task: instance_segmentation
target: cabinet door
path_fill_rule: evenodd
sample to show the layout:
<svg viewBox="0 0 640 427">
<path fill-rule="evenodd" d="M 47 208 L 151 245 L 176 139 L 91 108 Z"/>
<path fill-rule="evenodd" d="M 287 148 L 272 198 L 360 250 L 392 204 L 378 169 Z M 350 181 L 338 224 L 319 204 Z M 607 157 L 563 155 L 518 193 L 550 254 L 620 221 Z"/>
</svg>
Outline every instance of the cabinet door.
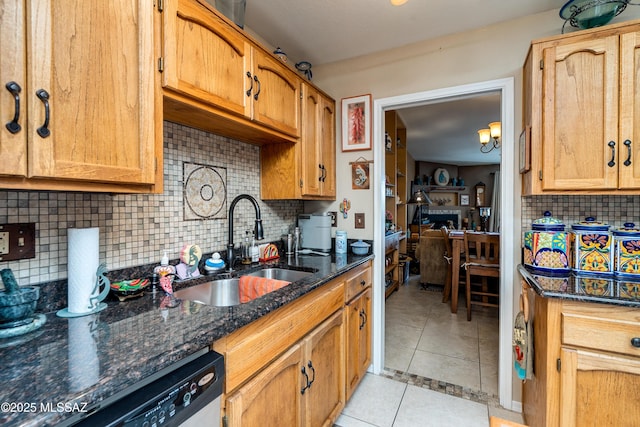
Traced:
<svg viewBox="0 0 640 427">
<path fill-rule="evenodd" d="M 335 177 L 336 173 L 335 166 L 336 147 L 335 128 L 335 101 L 322 96 L 321 117 L 321 134 L 320 138 L 322 163 L 324 168 L 323 186 L 322 195 L 335 198 L 336 194 L 336 188 Z"/>
<path fill-rule="evenodd" d="M 569 427 L 578 426 L 607 426 L 626 427 L 637 426 L 640 419 L 640 360 L 611 354 L 591 352 L 571 349 L 562 347 L 561 355 L 560 425 Z"/>
<path fill-rule="evenodd" d="M 2 46 L 2 55 L 0 55 L 0 82 L 2 86 L 0 90 L 0 160 L 0 174 L 26 176 L 27 172 L 26 119 L 27 110 L 26 99 L 25 44 L 24 15 L 24 0 L 0 0 L 0 42 Z M 16 115 L 16 101 L 15 96 L 19 96 L 17 102 L 19 115 L 16 125 L 10 125 L 11 131 L 7 127 L 8 123 L 13 122 Z M 11 92 L 7 86 L 11 87 Z"/>
<path fill-rule="evenodd" d="M 347 366 L 347 378 L 346 382 L 347 394 L 347 399 L 350 397 L 363 377 L 371 362 L 371 323 L 370 319 L 371 307 L 371 288 L 369 288 L 358 296 L 347 305 L 347 354 L 346 358 Z"/>
<path fill-rule="evenodd" d="M 618 106 L 619 74 L 618 35 L 554 46 L 544 49 L 542 127 L 543 155 L 542 160 L 543 190 L 574 190 L 617 189 L 618 160 L 621 144 L 618 138 Z"/>
<path fill-rule="evenodd" d="M 620 82 L 621 86 L 620 95 L 620 128 L 619 141 L 623 144 L 620 146 L 619 183 L 619 189 L 635 189 L 640 188 L 640 80 L 638 76 L 640 72 L 640 32 L 634 32 L 621 35 Z"/>
<path fill-rule="evenodd" d="M 303 100 L 302 111 L 302 137 L 300 143 L 300 156 L 302 187 L 302 195 L 305 196 L 321 195 L 322 164 L 321 151 L 321 119 L 322 103 L 319 92 L 307 84 L 303 84 L 302 89 Z"/>
<path fill-rule="evenodd" d="M 153 2 L 142 0 L 117 0 L 106 2 L 81 2 L 66 0 L 55 1 L 35 0 L 27 3 L 27 82 L 29 113 L 27 138 L 29 146 L 28 167 L 30 176 L 103 182 L 153 184 L 155 179 L 155 72 L 153 51 L 154 15 Z"/>
<path fill-rule="evenodd" d="M 164 61 L 163 86 L 174 91 L 204 103 L 244 116 L 250 117 L 252 78 L 246 74 L 250 71 L 250 59 L 251 51 L 249 43 L 242 36 L 204 6 L 193 0 L 179 0 L 165 3 L 163 14 L 163 55 Z"/>
<path fill-rule="evenodd" d="M 303 351 L 301 344 L 296 344 L 284 354 L 265 368 L 254 378 L 227 398 L 226 405 L 227 426 L 232 427 L 259 426 L 302 426 L 304 421 L 303 406 L 303 400 L 305 396 L 301 392 L 307 382 L 301 372 Z"/>
<path fill-rule="evenodd" d="M 252 52 L 253 83 L 252 98 L 253 105 L 252 116 L 253 120 L 291 136 L 300 137 L 300 90 L 301 84 L 299 78 L 283 64 L 273 57 L 258 49 L 254 48 Z"/>
<path fill-rule="evenodd" d="M 305 406 L 306 410 L 305 425 L 309 427 L 326 426 L 332 426 L 344 407 L 345 403 L 344 372 L 344 342 L 343 311 L 340 310 L 309 334 L 305 340 L 306 352 L 304 362 L 311 384 L 305 393 L 306 399 Z"/>
</svg>

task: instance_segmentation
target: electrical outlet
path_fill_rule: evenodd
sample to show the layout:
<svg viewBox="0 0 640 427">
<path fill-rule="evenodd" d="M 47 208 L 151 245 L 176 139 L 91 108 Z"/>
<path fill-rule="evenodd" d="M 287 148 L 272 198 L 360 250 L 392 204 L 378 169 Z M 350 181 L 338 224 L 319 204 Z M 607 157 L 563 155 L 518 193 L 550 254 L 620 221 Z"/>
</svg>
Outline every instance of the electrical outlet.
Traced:
<svg viewBox="0 0 640 427">
<path fill-rule="evenodd" d="M 0 255 L 4 255 L 9 253 L 9 233 L 7 232 L 0 232 Z"/>
<path fill-rule="evenodd" d="M 35 258 L 35 223 L 20 223 L 18 224 L 8 224 L 0 225 L 0 261 L 5 261 Z"/>
<path fill-rule="evenodd" d="M 355 228 L 358 229 L 364 229 L 365 227 L 365 214 L 363 213 L 356 213 L 354 214 L 355 224 Z"/>
</svg>

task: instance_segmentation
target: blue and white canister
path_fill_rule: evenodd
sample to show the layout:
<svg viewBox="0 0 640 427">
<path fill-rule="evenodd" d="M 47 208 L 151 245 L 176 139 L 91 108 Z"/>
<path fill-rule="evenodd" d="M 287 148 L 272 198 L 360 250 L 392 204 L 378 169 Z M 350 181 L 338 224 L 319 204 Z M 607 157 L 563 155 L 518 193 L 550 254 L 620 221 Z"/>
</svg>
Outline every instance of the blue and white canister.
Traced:
<svg viewBox="0 0 640 427">
<path fill-rule="evenodd" d="M 346 231 L 342 231 L 338 230 L 340 231 L 336 231 L 335 246 L 335 252 L 338 254 L 346 254 L 347 252 L 347 235 Z"/>
</svg>

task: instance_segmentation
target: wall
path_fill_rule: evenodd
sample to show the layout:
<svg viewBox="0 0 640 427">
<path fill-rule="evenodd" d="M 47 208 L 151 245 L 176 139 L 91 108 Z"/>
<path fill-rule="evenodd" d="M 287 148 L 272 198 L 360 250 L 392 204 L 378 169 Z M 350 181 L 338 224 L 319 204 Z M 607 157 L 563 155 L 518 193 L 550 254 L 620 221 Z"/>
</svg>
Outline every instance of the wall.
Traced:
<svg viewBox="0 0 640 427">
<path fill-rule="evenodd" d="M 293 226 L 298 213 L 302 212 L 302 201 L 260 201 L 260 180 L 259 147 L 204 132 L 165 121 L 164 126 L 164 193 L 157 195 L 118 195 L 95 193 L 0 191 L 0 223 L 36 222 L 36 258 L 28 260 L 0 262 L 0 268 L 11 268 L 21 286 L 67 278 L 67 228 L 100 227 L 100 261 L 106 263 L 110 270 L 158 262 L 164 250 L 171 259 L 177 259 L 183 244 L 198 244 L 204 253 L 225 250 L 228 238 L 228 206 L 236 195 L 247 192 L 259 201 L 266 240 L 277 240 Z M 227 169 L 227 201 L 223 218 L 202 220 L 184 220 L 183 179 L 183 162 L 203 164 Z M 248 201 L 242 200 L 236 205 L 234 216 L 234 242 L 240 242 L 245 231 L 253 229 L 254 208 Z"/>
</svg>

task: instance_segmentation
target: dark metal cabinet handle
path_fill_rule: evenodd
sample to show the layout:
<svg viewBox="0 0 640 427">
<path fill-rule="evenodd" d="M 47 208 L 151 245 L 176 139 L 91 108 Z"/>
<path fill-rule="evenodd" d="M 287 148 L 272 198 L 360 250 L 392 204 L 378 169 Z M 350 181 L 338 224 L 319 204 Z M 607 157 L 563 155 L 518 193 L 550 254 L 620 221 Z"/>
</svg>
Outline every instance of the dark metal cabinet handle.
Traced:
<svg viewBox="0 0 640 427">
<path fill-rule="evenodd" d="M 640 348 L 640 337 L 635 337 L 631 339 L 631 344 L 633 347 Z"/>
<path fill-rule="evenodd" d="M 608 144 L 609 148 L 610 146 L 612 150 L 612 157 L 608 164 L 609 167 L 614 167 L 615 165 L 615 143 L 614 141 L 610 141 Z"/>
<path fill-rule="evenodd" d="M 249 79 L 250 83 L 250 87 L 246 92 L 246 94 L 249 98 L 251 95 L 251 93 L 253 89 L 253 81 L 251 73 L 248 70 L 246 74 L 246 75 Z"/>
<path fill-rule="evenodd" d="M 321 182 L 322 182 L 323 178 L 323 174 L 322 165 L 320 164 L 318 164 L 318 166 L 320 170 L 320 176 L 318 177 L 318 181 Z"/>
<path fill-rule="evenodd" d="M 36 96 L 41 100 L 44 105 L 45 111 L 45 120 L 42 126 L 37 129 L 37 133 L 43 138 L 47 138 L 50 134 L 50 130 L 48 129 L 50 117 L 49 96 L 48 92 L 44 89 L 40 89 L 36 91 Z"/>
<path fill-rule="evenodd" d="M 325 182 L 327 174 L 326 168 L 323 164 L 322 166 L 322 182 Z"/>
<path fill-rule="evenodd" d="M 631 145 L 631 141 L 627 139 L 628 140 L 625 140 L 623 144 L 628 148 L 628 156 L 624 163 L 625 166 L 630 166 L 631 164 L 631 158 L 632 154 Z"/>
<path fill-rule="evenodd" d="M 313 366 L 311 361 L 308 361 L 307 367 L 311 369 L 312 374 L 312 378 L 310 382 L 309 380 L 308 387 L 309 389 L 315 381 L 315 369 Z"/>
<path fill-rule="evenodd" d="M 6 123 L 6 127 L 10 133 L 14 134 L 18 133 L 22 129 L 19 123 L 20 111 L 20 99 L 19 95 L 21 91 L 21 87 L 14 81 L 11 81 L 6 84 L 6 89 L 13 95 L 15 104 L 14 111 L 14 117 L 10 122 Z"/>
<path fill-rule="evenodd" d="M 261 84 L 257 76 L 255 76 L 254 74 L 253 79 L 257 84 L 257 90 L 255 94 L 254 95 L 254 100 L 258 100 L 259 95 L 261 91 Z"/>
<path fill-rule="evenodd" d="M 305 376 L 305 380 L 306 384 L 301 390 L 301 394 L 304 394 L 305 392 L 310 386 L 308 374 L 306 372 L 305 366 L 302 366 L 301 373 Z"/>
</svg>

